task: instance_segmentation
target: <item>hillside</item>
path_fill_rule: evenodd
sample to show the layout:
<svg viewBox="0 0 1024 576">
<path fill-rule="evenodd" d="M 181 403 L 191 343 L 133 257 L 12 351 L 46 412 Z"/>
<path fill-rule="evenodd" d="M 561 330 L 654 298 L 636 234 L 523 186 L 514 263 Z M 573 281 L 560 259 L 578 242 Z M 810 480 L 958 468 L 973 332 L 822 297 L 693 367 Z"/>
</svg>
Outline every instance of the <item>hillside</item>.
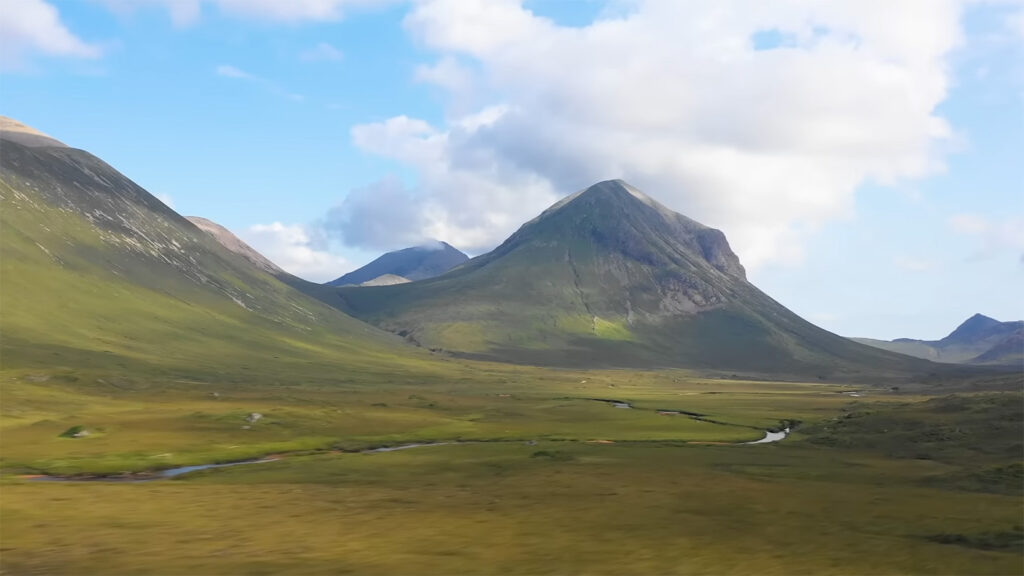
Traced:
<svg viewBox="0 0 1024 576">
<path fill-rule="evenodd" d="M 976 314 L 964 322 L 948 335 L 940 340 L 932 341 L 902 338 L 889 341 L 866 338 L 853 338 L 855 341 L 878 348 L 937 362 L 1004 365 L 1019 365 L 1024 363 L 1024 321 L 1001 322 L 981 314 Z"/>
<path fill-rule="evenodd" d="M 564 199 L 522 227 L 494 251 L 481 256 L 438 278 L 397 286 L 339 288 L 334 296 L 319 296 L 329 303 L 333 297 L 344 310 L 423 345 L 473 357 L 552 365 L 673 366 L 828 375 L 874 370 L 912 370 L 926 367 L 926 363 L 859 345 L 805 322 L 746 281 L 744 269 L 722 233 L 669 210 L 622 181 L 605 181 Z"/>
<path fill-rule="evenodd" d="M 130 374 L 258 372 L 260 377 L 313 364 L 384 371 L 425 357 L 397 339 L 306 296 L 274 278 L 254 256 L 233 253 L 106 163 L 85 151 L 54 144 L 47 136 L 33 139 L 8 138 L 6 129 L 0 142 L 0 240 L 0 300 L 2 304 L 0 352 L 4 369 L 79 368 L 113 369 Z M 264 365 L 257 372 L 251 363 Z"/>
<path fill-rule="evenodd" d="M 384 276 L 395 276 L 411 281 L 421 280 L 438 276 L 467 261 L 469 257 L 445 242 L 413 247 L 387 253 L 381 256 L 364 266 L 326 284 L 334 286 L 361 285 Z"/>
</svg>

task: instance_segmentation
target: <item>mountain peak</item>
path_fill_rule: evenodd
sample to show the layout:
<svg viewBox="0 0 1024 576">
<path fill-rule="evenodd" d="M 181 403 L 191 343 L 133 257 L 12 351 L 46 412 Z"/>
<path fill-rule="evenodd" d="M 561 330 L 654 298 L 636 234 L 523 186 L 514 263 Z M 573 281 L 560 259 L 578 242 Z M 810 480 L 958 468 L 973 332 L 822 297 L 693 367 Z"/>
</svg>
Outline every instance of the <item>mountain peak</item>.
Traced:
<svg viewBox="0 0 1024 576">
<path fill-rule="evenodd" d="M 422 280 L 440 275 L 468 260 L 469 257 L 446 242 L 434 240 L 419 245 L 386 253 L 368 264 L 327 283 L 334 286 L 355 285 L 362 285 L 386 275 L 397 277 L 410 281 Z"/>
<path fill-rule="evenodd" d="M 498 256 L 525 242 L 557 242 L 571 243 L 570 236 L 614 252 L 618 252 L 629 259 L 659 265 L 682 258 L 694 263 L 702 262 L 727 275 L 745 279 L 745 271 L 722 232 L 704 225 L 672 210 L 623 180 L 615 179 L 600 182 L 564 198 L 527 223 L 494 252 Z"/>
<path fill-rule="evenodd" d="M 1002 324 L 999 321 L 981 314 L 976 313 L 965 321 L 941 341 L 946 343 L 971 341 L 980 337 L 986 332 Z"/>
<path fill-rule="evenodd" d="M 0 116 L 0 140 L 4 140 L 17 143 L 29 147 L 57 147 L 68 148 L 65 144 L 40 131 L 35 129 L 16 120 L 5 116 Z"/>
<path fill-rule="evenodd" d="M 635 200 L 655 210 L 664 217 L 683 217 L 688 223 L 700 227 L 704 226 L 672 211 L 626 181 L 619 179 L 612 179 L 599 182 L 568 196 L 557 202 L 546 210 L 531 222 L 540 220 L 570 205 L 581 203 L 608 201 L 626 201 L 624 205 L 630 204 L 629 200 Z"/>
</svg>

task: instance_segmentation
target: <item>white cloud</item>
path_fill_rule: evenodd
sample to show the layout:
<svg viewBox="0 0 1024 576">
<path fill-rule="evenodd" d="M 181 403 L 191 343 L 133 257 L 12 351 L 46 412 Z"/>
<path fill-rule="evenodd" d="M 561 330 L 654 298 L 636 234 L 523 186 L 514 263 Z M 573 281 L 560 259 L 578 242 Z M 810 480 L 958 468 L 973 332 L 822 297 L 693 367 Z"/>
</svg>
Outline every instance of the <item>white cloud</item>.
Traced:
<svg viewBox="0 0 1024 576">
<path fill-rule="evenodd" d="M 301 21 L 306 20 L 319 21 L 340 19 L 342 15 L 342 9 L 353 4 L 367 4 L 365 2 L 346 0 L 213 0 L 218 8 L 225 13 L 238 16 L 267 20 L 290 21 Z"/>
<path fill-rule="evenodd" d="M 216 74 L 225 77 L 243 79 L 255 79 L 255 77 L 248 73 L 236 67 L 228 65 L 220 65 L 215 68 Z"/>
<path fill-rule="evenodd" d="M 269 224 L 256 224 L 238 234 L 240 238 L 264 256 L 289 273 L 314 282 L 323 282 L 335 279 L 351 268 L 350 263 L 344 258 L 328 251 L 314 241 L 314 237 L 302 225 L 289 225 L 276 222 Z"/>
<path fill-rule="evenodd" d="M 993 219 L 977 214 L 965 213 L 952 216 L 949 220 L 949 224 L 953 231 L 962 235 L 975 238 L 979 244 L 970 259 L 978 260 L 987 259 L 1002 253 L 1011 252 L 1024 264 L 1024 216 L 1007 216 L 1000 219 Z"/>
<path fill-rule="evenodd" d="M 559 197 L 606 178 L 625 178 L 680 212 L 724 229 L 747 265 L 800 260 L 804 242 L 815 229 L 852 211 L 856 189 L 867 180 L 889 185 L 939 172 L 953 131 L 935 109 L 946 97 L 949 81 L 946 57 L 961 41 L 960 4 L 954 0 L 887 2 L 882 15 L 876 3 L 856 1 L 767 3 L 639 0 L 622 16 L 604 19 L 582 28 L 561 27 L 526 10 L 513 0 L 424 0 L 405 18 L 405 28 L 438 57 L 437 63 L 417 70 L 417 79 L 436 83 L 451 101 L 487 99 L 468 113 L 457 109 L 438 127 L 403 116 L 353 129 L 353 142 L 366 150 L 397 159 L 417 171 L 420 186 L 408 192 L 409 202 L 423 212 L 422 232 L 470 248 L 490 247 Z M 766 30 L 777 30 L 788 40 L 776 49 L 755 50 L 753 35 Z"/>
<path fill-rule="evenodd" d="M 167 10 L 174 25 L 178 27 L 183 27 L 193 24 L 199 20 L 202 12 L 202 2 L 198 0 L 97 0 L 119 15 L 129 15 L 139 8 L 154 6 L 162 8 Z"/>
<path fill-rule="evenodd" d="M 39 54 L 50 56 L 81 58 L 97 58 L 103 53 L 98 46 L 85 42 L 73 33 L 62 23 L 58 9 L 43 0 L 0 0 L 0 69 L 11 70 L 23 67 L 32 55 Z"/>
<path fill-rule="evenodd" d="M 175 207 L 173 197 L 168 194 L 155 194 L 156 198 L 173 210 Z"/>
<path fill-rule="evenodd" d="M 305 61 L 341 61 L 343 58 L 343 52 L 330 44 L 325 42 L 320 42 L 314 47 L 301 53 L 299 58 Z"/>
<path fill-rule="evenodd" d="M 323 21 L 332 21 L 341 19 L 347 9 L 394 3 L 396 0 L 97 0 L 117 12 L 126 13 L 140 7 L 158 6 L 167 10 L 176 26 L 192 25 L 199 20 L 204 6 L 209 6 L 228 16 L 259 20 L 284 22 Z"/>
</svg>

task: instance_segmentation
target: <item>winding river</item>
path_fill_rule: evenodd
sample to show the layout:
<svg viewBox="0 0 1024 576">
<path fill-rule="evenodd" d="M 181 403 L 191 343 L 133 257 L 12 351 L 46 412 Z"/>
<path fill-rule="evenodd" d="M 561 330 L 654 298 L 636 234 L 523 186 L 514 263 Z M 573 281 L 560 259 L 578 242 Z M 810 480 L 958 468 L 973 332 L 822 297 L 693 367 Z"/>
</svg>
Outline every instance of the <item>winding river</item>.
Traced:
<svg viewBox="0 0 1024 576">
<path fill-rule="evenodd" d="M 150 472 L 132 474 L 101 476 L 76 476 L 38 475 L 22 476 L 22 478 L 35 481 L 62 482 L 147 482 L 178 477 L 186 474 L 203 470 L 253 464 L 267 463 L 280 460 L 281 456 L 273 456 L 235 462 L 185 466 Z M 473 441 L 448 441 L 446 442 L 430 442 L 412 443 L 366 449 L 352 452 L 354 454 L 373 454 L 428 447 L 474 443 L 478 443 Z M 778 432 L 766 430 L 764 438 L 754 441 L 738 443 L 737 445 L 752 445 L 779 442 L 789 435 L 790 427 Z M 632 409 L 634 405 L 624 401 L 608 399 L 588 398 L 592 400 L 605 403 L 620 409 Z M 657 410 L 660 415 L 686 415 L 704 421 L 703 415 L 677 410 Z M 706 420 L 713 423 L 717 422 Z"/>
</svg>

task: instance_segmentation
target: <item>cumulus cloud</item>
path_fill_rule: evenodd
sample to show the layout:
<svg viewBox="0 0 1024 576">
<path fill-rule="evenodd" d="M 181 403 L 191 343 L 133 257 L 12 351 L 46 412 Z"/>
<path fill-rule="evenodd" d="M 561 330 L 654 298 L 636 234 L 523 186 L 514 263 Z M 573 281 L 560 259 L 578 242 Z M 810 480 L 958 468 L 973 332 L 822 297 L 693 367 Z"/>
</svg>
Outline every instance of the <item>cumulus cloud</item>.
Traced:
<svg viewBox="0 0 1024 576">
<path fill-rule="evenodd" d="M 320 42 L 314 47 L 301 53 L 299 58 L 305 61 L 341 61 L 343 58 L 343 52 L 330 44 L 325 42 Z"/>
<path fill-rule="evenodd" d="M 410 201 L 410 194 L 397 178 L 386 178 L 369 186 L 351 191 L 342 205 L 330 210 L 322 224 L 329 234 L 344 244 L 380 250 L 387 250 L 416 244 L 423 240 L 424 217 L 415 201 Z"/>
<path fill-rule="evenodd" d="M 294 23 L 302 22 L 332 21 L 341 19 L 347 9 L 392 3 L 396 0 L 99 0 L 114 10 L 120 12 L 127 12 L 140 7 L 153 6 L 162 7 L 168 11 L 175 25 L 190 25 L 198 21 L 205 6 L 211 6 L 224 15 L 248 19 Z"/>
<path fill-rule="evenodd" d="M 853 0 L 824 3 L 799 0 L 784 2 L 637 0 L 622 14 L 607 16 L 581 28 L 564 27 L 535 15 L 515 0 L 423 0 L 407 15 L 403 26 L 438 59 L 417 69 L 416 79 L 436 84 L 451 102 L 482 101 L 470 111 L 448 106 L 449 116 L 440 126 L 402 116 L 352 129 L 356 146 L 402 162 L 418 174 L 418 186 L 403 191 L 404 203 L 391 191 L 377 203 L 366 192 L 347 202 L 348 223 L 391 214 L 386 205 L 402 207 L 392 213 L 402 226 L 418 226 L 421 236 L 438 237 L 471 249 L 490 248 L 557 198 L 605 178 L 623 178 L 691 217 L 724 229 L 747 265 L 800 260 L 802 244 L 817 228 L 852 211 L 856 189 L 866 181 L 889 184 L 925 177 L 943 169 L 943 154 L 953 135 L 950 125 L 935 111 L 949 90 L 947 55 L 961 43 L 961 4 L 955 0 L 888 2 L 881 18 L 876 4 Z M 781 41 L 773 43 L 754 42 L 767 32 Z M 420 216 L 414 224 L 406 212 L 415 210 Z"/>
<path fill-rule="evenodd" d="M 103 53 L 98 46 L 85 42 L 69 30 L 61 20 L 58 10 L 51 4 L 42 0 L 0 0 L 0 69 L 11 70 L 23 67 L 31 56 L 38 54 L 49 56 L 80 58 L 97 58 Z"/>
<path fill-rule="evenodd" d="M 949 220 L 949 225 L 953 231 L 964 236 L 974 238 L 977 242 L 977 246 L 970 259 L 979 260 L 987 259 L 1008 252 L 1018 255 L 1020 263 L 1024 265 L 1024 217 L 1016 216 L 1010 216 L 999 219 L 995 219 L 976 214 L 965 213 L 952 216 Z"/>
<path fill-rule="evenodd" d="M 316 282 L 325 282 L 338 277 L 352 267 L 345 258 L 329 252 L 317 239 L 315 235 L 301 225 L 288 225 L 278 222 L 267 224 L 256 224 L 238 234 L 240 238 L 281 268 L 290 273 L 305 279 Z"/>
</svg>

